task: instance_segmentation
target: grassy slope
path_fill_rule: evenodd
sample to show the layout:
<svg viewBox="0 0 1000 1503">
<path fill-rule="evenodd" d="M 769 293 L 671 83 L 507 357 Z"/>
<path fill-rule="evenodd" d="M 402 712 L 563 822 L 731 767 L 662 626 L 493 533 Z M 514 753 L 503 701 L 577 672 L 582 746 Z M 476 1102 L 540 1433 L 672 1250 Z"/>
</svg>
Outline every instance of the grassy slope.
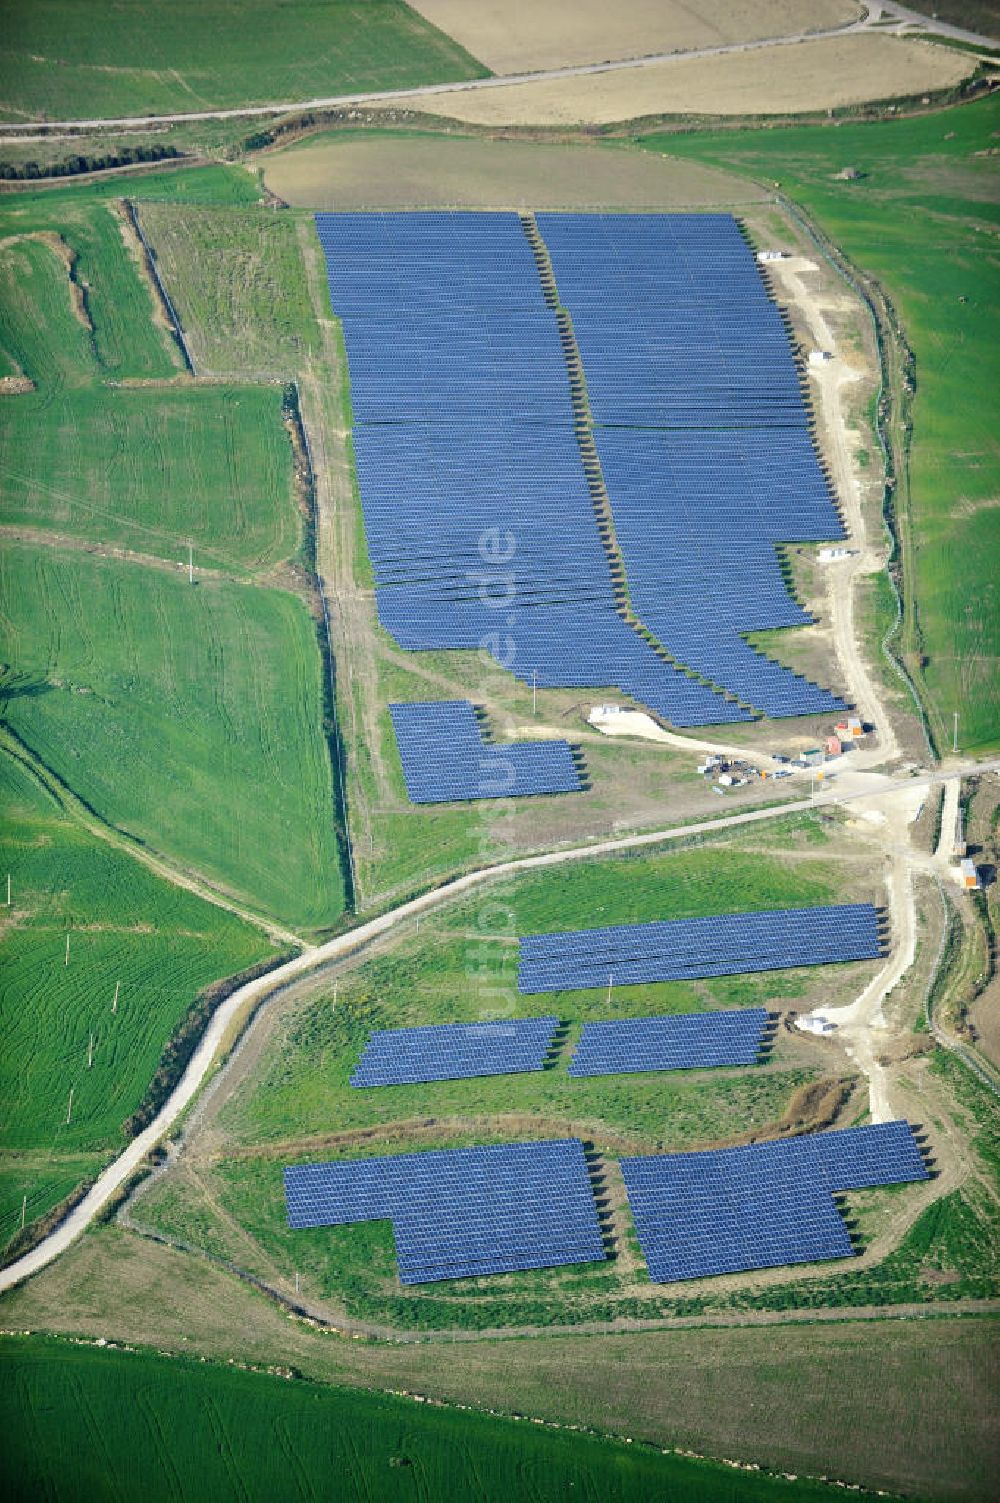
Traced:
<svg viewBox="0 0 1000 1503">
<path fill-rule="evenodd" d="M 101 558 L 21 545 L 10 547 L 2 566 L 6 603 L 3 656 L 39 690 L 12 698 L 6 718 L 23 740 L 101 815 L 197 867 L 252 903 L 289 922 L 322 927 L 339 914 L 342 896 L 333 829 L 331 771 L 321 730 L 320 663 L 310 617 L 294 595 L 203 579 L 193 591 L 183 577 Z"/>
<path fill-rule="evenodd" d="M 3 981 L 0 990 L 0 1026 L 5 1040 L 0 1072 L 0 1243 L 5 1243 L 19 1224 L 22 1196 L 27 1194 L 29 1222 L 67 1195 L 95 1159 L 122 1145 L 120 1124 L 137 1107 L 169 1037 L 202 987 L 265 958 L 271 948 L 261 935 L 236 918 L 163 881 L 74 824 L 10 758 L 0 758 L 0 789 L 5 813 L 0 868 L 11 876 L 13 903 L 0 935 Z M 69 1089 L 74 1091 L 71 1124 L 66 1124 Z M 111 1012 L 116 983 L 121 985 L 116 1013 Z M 94 1042 L 93 1067 L 86 1066 L 91 1036 Z M 70 936 L 69 965 L 65 958 L 66 935 Z"/>
<path fill-rule="evenodd" d="M 81 7 L 72 0 L 5 0 L 4 13 L 6 40 L 0 56 L 0 115 L 13 120 L 37 116 L 72 118 L 212 110 L 255 103 L 292 101 L 381 88 L 392 89 L 485 75 L 487 69 L 399 0 L 290 0 L 174 0 L 169 6 L 149 8 L 107 0 Z"/>
<path fill-rule="evenodd" d="M 337 1502 L 418 1498 L 488 1503 L 504 1496 L 548 1503 L 571 1497 L 586 1503 L 630 1503 L 681 1496 L 695 1503 L 731 1503 L 738 1487 L 732 1472 L 718 1466 L 586 1436 L 559 1433 L 492 1417 L 428 1408 L 396 1398 L 287 1382 L 268 1374 L 235 1371 L 142 1353 L 103 1352 L 62 1343 L 7 1339 L 0 1355 L 5 1376 L 4 1429 L 10 1440 L 0 1498 L 51 1497 L 66 1503 L 127 1495 L 151 1500 L 196 1497 L 259 1499 L 277 1503 L 328 1496 L 335 1477 Z M 821 1484 L 803 1482 L 794 1487 L 769 1477 L 739 1475 L 738 1497 L 756 1503 L 779 1496 L 793 1502 L 831 1496 Z"/>
<path fill-rule="evenodd" d="M 782 192 L 803 205 L 855 264 L 876 275 L 895 304 L 916 357 L 917 377 L 911 471 L 913 561 L 916 583 L 917 638 L 906 644 L 910 655 L 926 654 L 922 675 L 939 744 L 950 744 L 953 710 L 960 713 L 960 746 L 969 753 L 1000 745 L 1000 596 L 995 567 L 1000 551 L 1000 449 L 987 398 L 1000 380 L 1000 306 L 995 228 L 998 220 L 995 170 L 989 156 L 1000 121 L 1000 102 L 995 99 L 912 120 L 645 137 L 643 145 L 780 183 Z M 836 182 L 833 175 L 847 165 L 866 174 L 859 182 Z"/>
</svg>

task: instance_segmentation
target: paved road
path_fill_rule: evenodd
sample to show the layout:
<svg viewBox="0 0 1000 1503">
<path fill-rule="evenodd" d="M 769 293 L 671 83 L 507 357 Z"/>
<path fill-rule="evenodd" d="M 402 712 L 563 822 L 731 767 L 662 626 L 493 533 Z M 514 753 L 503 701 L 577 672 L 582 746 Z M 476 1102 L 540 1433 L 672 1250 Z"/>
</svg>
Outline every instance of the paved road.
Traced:
<svg viewBox="0 0 1000 1503">
<path fill-rule="evenodd" d="M 0 1293 L 47 1266 L 85 1231 L 180 1117 L 213 1067 L 222 1044 L 235 1020 L 249 1005 L 258 1005 L 303 975 L 346 958 L 406 920 L 443 905 L 470 890 L 513 873 L 595 857 L 779 817 L 799 811 L 871 796 L 871 788 L 864 792 L 842 794 L 830 793 L 724 817 L 523 858 L 487 867 L 455 879 L 289 961 L 272 972 L 238 989 L 218 1008 L 181 1079 L 153 1122 L 104 1170 L 84 1199 L 43 1242 L 0 1272 Z M 985 763 L 968 762 L 950 767 L 947 773 L 928 773 L 916 778 L 885 779 L 885 787 L 909 790 L 934 786 L 945 778 L 987 769 L 1000 770 L 1000 759 Z"/>
</svg>

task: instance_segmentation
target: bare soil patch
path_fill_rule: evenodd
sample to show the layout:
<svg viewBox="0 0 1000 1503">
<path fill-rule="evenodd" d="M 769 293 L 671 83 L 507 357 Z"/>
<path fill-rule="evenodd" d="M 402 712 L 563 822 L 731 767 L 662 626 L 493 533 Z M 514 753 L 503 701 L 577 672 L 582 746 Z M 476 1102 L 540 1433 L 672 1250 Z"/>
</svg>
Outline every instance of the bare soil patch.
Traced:
<svg viewBox="0 0 1000 1503">
<path fill-rule="evenodd" d="M 414 8 L 497 74 L 624 59 L 669 51 L 683 51 L 825 30 L 857 20 L 862 8 L 851 0 L 694 0 L 622 0 L 613 7 L 600 0 L 480 0 L 414 0 Z"/>
<path fill-rule="evenodd" d="M 468 91 L 428 98 L 428 112 L 475 124 L 557 126 L 612 123 L 647 117 L 679 115 L 748 117 L 808 113 L 952 87 L 971 74 L 978 62 L 973 56 L 918 40 L 867 31 L 844 36 L 697 58 L 678 57 L 639 68 Z M 410 108 L 421 108 L 416 98 Z"/>
<path fill-rule="evenodd" d="M 441 136 L 374 136 L 358 134 L 328 136 L 261 159 L 267 188 L 291 205 L 329 210 L 435 208 L 595 209 L 605 207 L 642 207 L 697 208 L 762 200 L 763 192 L 741 178 L 700 165 L 597 145 L 562 145 Z"/>
</svg>

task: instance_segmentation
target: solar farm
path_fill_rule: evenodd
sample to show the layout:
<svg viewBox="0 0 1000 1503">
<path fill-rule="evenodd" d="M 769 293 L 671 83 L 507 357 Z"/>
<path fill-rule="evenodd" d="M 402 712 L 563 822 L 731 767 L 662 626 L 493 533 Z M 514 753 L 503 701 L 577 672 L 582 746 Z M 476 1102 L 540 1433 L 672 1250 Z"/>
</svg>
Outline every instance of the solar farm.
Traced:
<svg viewBox="0 0 1000 1503">
<path fill-rule="evenodd" d="M 838 1191 L 924 1180 L 928 1173 L 909 1124 L 897 1121 L 718 1151 L 622 1159 L 621 1166 L 638 1235 L 652 1281 L 663 1282 L 851 1256 L 854 1252 L 850 1234 L 832 1198 Z"/>
<path fill-rule="evenodd" d="M 578 1141 L 564 1140 L 389 1156 L 358 1161 L 289 1167 L 284 1172 L 290 1227 L 296 1229 L 374 1220 L 392 1220 L 401 1283 L 410 1284 L 604 1260 L 605 1250 L 583 1147 Z"/>
<path fill-rule="evenodd" d="M 576 792 L 581 790 L 581 779 L 571 746 L 564 740 L 500 745 L 487 742 L 473 705 L 466 701 L 389 704 L 409 799 L 415 805 L 494 798 Z"/>
<path fill-rule="evenodd" d="M 405 1285 L 605 1260 L 607 1254 L 583 1144 L 574 1140 L 467 1148 L 287 1167 L 283 1173 L 289 1226 L 293 1230 L 384 1220 L 392 1221 L 400 1281 Z M 855 1246 L 832 1197 L 837 1191 L 918 1181 L 928 1174 L 910 1125 L 899 1121 L 720 1151 L 622 1159 L 621 1166 L 640 1244 L 652 1282 L 665 1282 L 795 1263 L 851 1257 Z"/>
<path fill-rule="evenodd" d="M 517 989 L 526 994 L 593 987 L 732 975 L 876 958 L 884 953 L 880 913 L 871 903 L 726 914 L 707 917 L 521 937 Z"/>
<path fill-rule="evenodd" d="M 542 215 L 434 213 L 317 215 L 333 309 L 342 322 L 350 369 L 354 452 L 381 624 L 407 650 L 476 648 L 482 644 L 521 680 L 543 687 L 613 687 L 681 727 L 844 710 L 842 700 L 749 647 L 747 633 L 810 622 L 784 585 L 776 543 L 842 538 L 842 524 L 812 443 L 809 414 L 785 327 L 735 219 L 723 214 Z M 614 544 L 594 499 L 594 460 L 581 444 L 591 430 L 613 518 Z M 502 603 L 483 592 L 483 566 L 508 539 Z"/>
</svg>

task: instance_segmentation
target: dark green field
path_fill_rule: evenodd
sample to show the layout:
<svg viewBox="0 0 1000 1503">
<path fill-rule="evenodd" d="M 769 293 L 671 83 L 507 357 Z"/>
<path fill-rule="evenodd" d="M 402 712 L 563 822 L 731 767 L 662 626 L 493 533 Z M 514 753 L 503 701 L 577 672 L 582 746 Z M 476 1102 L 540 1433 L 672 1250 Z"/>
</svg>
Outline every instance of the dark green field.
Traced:
<svg viewBox="0 0 1000 1503">
<path fill-rule="evenodd" d="M 527 1503 L 639 1503 L 682 1498 L 693 1503 L 804 1503 L 836 1496 L 826 1486 L 740 1472 L 635 1445 L 384 1397 L 140 1353 L 124 1354 L 47 1341 L 7 1339 L 0 1347 L 3 1398 L 0 1402 L 5 1453 L 0 1499 L 21 1503 L 44 1497 L 56 1503 L 94 1503 L 107 1499 L 195 1499 L 274 1503 L 326 1499 L 379 1503 L 414 1499 L 426 1503 L 496 1503 L 502 1499 Z"/>
<path fill-rule="evenodd" d="M 8 120 L 118 116 L 214 110 L 259 103 L 290 102 L 375 89 L 394 89 L 485 75 L 487 70 L 400 0 L 172 0 L 169 5 L 148 7 L 129 0 L 89 0 L 85 7 L 71 0 L 4 0 L 2 11 L 4 39 L 0 53 L 0 114 Z"/>
<path fill-rule="evenodd" d="M 916 359 L 909 506 L 902 520 L 907 533 L 906 583 L 909 613 L 903 647 L 910 669 L 919 676 L 939 748 L 951 748 L 953 711 L 959 713 L 959 748 L 966 754 L 982 753 L 1000 744 L 1000 506 L 1000 443 L 989 395 L 1000 386 L 1000 256 L 996 244 L 1000 199 L 994 152 L 1000 121 L 1000 101 L 996 98 L 909 120 L 648 136 L 643 146 L 748 174 L 799 202 L 856 266 L 876 276 L 895 306 Z M 863 175 L 856 181 L 836 182 L 836 173 L 850 165 Z"/>
</svg>

